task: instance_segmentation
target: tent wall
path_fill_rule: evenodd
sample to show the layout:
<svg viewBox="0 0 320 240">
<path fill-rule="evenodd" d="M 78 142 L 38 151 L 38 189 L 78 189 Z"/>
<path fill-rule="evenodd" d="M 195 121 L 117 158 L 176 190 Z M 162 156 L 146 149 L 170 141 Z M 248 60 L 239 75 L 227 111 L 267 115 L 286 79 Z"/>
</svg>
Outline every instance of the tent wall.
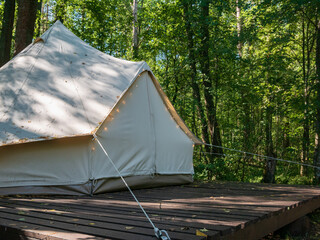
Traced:
<svg viewBox="0 0 320 240">
<path fill-rule="evenodd" d="M 87 182 L 89 178 L 89 160 L 90 151 L 88 142 L 91 141 L 91 137 L 79 137 L 53 140 L 6 146 L 0 148 L 0 187 L 36 186 L 45 185 L 49 186 L 56 185 L 67 185 L 82 184 Z"/>
<path fill-rule="evenodd" d="M 190 175 L 185 182 L 193 181 L 190 177 L 193 173 L 192 157 L 193 153 L 193 143 L 177 124 L 168 111 L 159 94 L 148 72 L 144 72 L 135 81 L 113 109 L 109 116 L 101 126 L 97 133 L 100 141 L 123 176 L 140 175 Z M 118 175 L 96 142 L 93 164 L 93 172 L 96 179 L 103 179 L 113 177 L 117 177 Z M 177 177 L 176 182 L 173 176 L 170 183 L 181 183 L 181 178 Z"/>
<path fill-rule="evenodd" d="M 193 143 L 172 117 L 159 93 L 158 89 L 154 83 L 149 72 L 143 72 L 134 82 L 117 103 L 105 121 L 101 125 L 96 134 L 122 175 L 126 177 L 130 186 L 134 188 L 140 188 L 187 183 L 192 181 L 193 167 L 192 163 Z M 78 136 L 73 137 L 5 146 L 0 147 L 0 194 L 85 194 L 106 192 L 124 189 L 123 183 L 96 141 L 92 141 L 92 136 Z"/>
<path fill-rule="evenodd" d="M 155 173 L 155 143 L 150 117 L 149 104 L 147 86 L 145 77 L 139 77 L 136 81 L 118 103 L 102 125 L 97 133 L 98 138 L 123 176 L 136 175 L 149 175 Z M 98 144 L 96 142 L 95 151 L 93 154 L 93 174 L 96 179 L 118 177 L 117 173 L 108 160 Z"/>
<path fill-rule="evenodd" d="M 55 185 L 51 186 L 47 185 L 41 186 L 26 186 L 6 187 L 0 187 L 0 195 L 9 195 L 24 194 L 29 195 L 33 194 L 38 195 L 87 195 L 92 193 L 92 182 L 88 182 L 83 184 L 65 185 L 59 185 L 55 186 Z"/>
<path fill-rule="evenodd" d="M 165 186 L 172 185 L 176 185 L 188 183 L 193 181 L 192 175 L 188 174 L 176 174 L 172 175 L 152 175 L 130 176 L 124 178 L 129 185 L 131 189 L 136 189 Z M 96 182 L 93 188 L 93 192 L 97 194 L 100 193 L 116 191 L 123 190 L 127 190 L 126 186 L 125 186 L 120 178 L 109 178 L 107 179 L 101 179 Z"/>
<path fill-rule="evenodd" d="M 158 90 L 155 86 L 149 74 L 145 73 L 144 75 L 147 79 L 148 93 L 150 101 L 151 116 L 154 123 L 154 132 L 156 139 L 156 172 L 160 174 L 193 174 L 193 142 L 183 131 L 171 115 L 167 107 L 163 102 L 159 94 Z"/>
<path fill-rule="evenodd" d="M 96 180 L 94 185 L 92 181 L 82 184 L 70 185 L 48 186 L 30 186 L 8 187 L 0 187 L 0 195 L 28 194 L 32 194 L 41 195 L 45 194 L 50 195 L 77 195 L 96 194 L 116 191 L 127 190 L 125 186 L 120 178 L 109 178 L 105 179 Z M 126 181 L 130 184 L 131 189 L 139 189 L 143 188 L 164 186 L 171 185 L 176 185 L 186 183 L 192 181 L 192 175 L 156 175 L 150 176 L 143 175 L 145 176 L 131 176 L 125 177 Z"/>
</svg>

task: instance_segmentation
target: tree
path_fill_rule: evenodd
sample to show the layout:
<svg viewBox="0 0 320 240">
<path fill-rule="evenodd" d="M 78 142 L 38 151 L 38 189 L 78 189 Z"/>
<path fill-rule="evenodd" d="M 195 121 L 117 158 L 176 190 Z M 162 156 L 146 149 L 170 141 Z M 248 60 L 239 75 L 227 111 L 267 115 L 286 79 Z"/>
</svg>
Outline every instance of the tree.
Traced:
<svg viewBox="0 0 320 240">
<path fill-rule="evenodd" d="M 316 126 L 315 145 L 314 164 L 318 166 L 320 166 L 320 118 L 320 19 L 315 22 L 316 34 L 316 121 Z M 320 170 L 316 168 L 315 176 L 317 184 L 318 183 L 320 182 Z M 320 14 L 320 2 L 317 8 L 317 9 Z"/>
<path fill-rule="evenodd" d="M 205 142 L 218 147 L 202 146 L 195 149 L 195 161 L 196 177 L 211 179 L 278 182 L 311 181 L 311 177 L 320 182 L 320 171 L 308 171 L 304 168 L 273 161 L 272 159 L 251 157 L 247 154 L 233 153 L 229 150 L 221 151 L 221 146 L 266 155 L 310 164 L 312 160 L 310 156 L 314 155 L 313 164 L 320 164 L 320 95 L 319 86 L 320 78 L 319 1 L 293 0 L 262 0 L 250 1 L 234 0 L 230 1 L 220 0 L 215 1 L 207 0 L 111 0 L 107 1 L 95 0 L 45 0 L 42 9 L 42 15 L 38 14 L 34 33 L 34 9 L 41 9 L 41 0 L 18 0 L 19 15 L 15 33 L 17 50 L 20 43 L 22 49 L 31 42 L 32 37 L 38 36 L 58 19 L 75 34 L 90 45 L 113 56 L 131 60 L 143 60 L 147 62 L 180 115 L 195 134 Z M 0 19 L 4 12 L 4 0 L 0 0 Z M 0 27 L 4 27 L 8 18 L 4 17 Z"/>
<path fill-rule="evenodd" d="M 10 60 L 11 50 L 12 39 L 12 35 L 14 24 L 15 3 L 15 0 L 6 0 L 4 6 L 4 11 L 2 23 L 2 27 L 0 37 L 0 67 Z"/>
<path fill-rule="evenodd" d="M 55 21 L 59 20 L 60 22 L 64 23 L 65 18 L 67 18 L 68 17 L 67 12 L 67 1 L 65 0 L 58 0 L 54 3 L 56 4 L 53 6 L 54 17 Z"/>
<path fill-rule="evenodd" d="M 192 18 L 191 20 L 192 12 L 192 5 L 191 3 L 187 1 L 183 1 L 184 16 L 188 47 L 188 55 L 189 53 L 188 59 L 190 72 L 191 84 L 192 89 L 198 117 L 199 117 L 201 124 L 201 140 L 209 144 L 210 140 L 208 133 L 208 125 L 203 108 L 201 97 L 200 89 L 197 82 L 197 71 L 195 54 L 194 39 L 193 41 L 194 35 L 194 33 L 191 27 Z M 210 147 L 206 147 L 207 151 L 210 151 Z"/>
<path fill-rule="evenodd" d="M 18 0 L 18 13 L 16 29 L 15 46 L 15 50 L 14 55 L 16 55 L 32 42 L 37 14 L 38 8 L 39 10 L 38 4 L 42 3 L 37 1 L 39 0 Z"/>
<path fill-rule="evenodd" d="M 222 146 L 219 126 L 216 114 L 216 104 L 214 101 L 215 98 L 217 101 L 217 96 L 213 97 L 213 88 L 217 86 L 218 79 L 213 80 L 211 72 L 209 50 L 210 41 L 209 26 L 209 0 L 202 0 L 200 4 L 201 9 L 200 16 L 200 34 L 201 38 L 200 51 L 200 59 L 201 57 L 200 65 L 202 74 L 202 78 L 205 103 L 206 110 L 208 122 L 208 128 L 210 135 L 212 144 L 218 146 Z M 218 147 L 217 152 L 221 153 L 222 151 Z"/>
<path fill-rule="evenodd" d="M 137 59 L 138 57 L 138 49 L 139 45 L 138 36 L 138 0 L 133 0 L 132 7 L 132 16 L 133 14 L 132 20 L 132 29 L 133 27 L 132 36 L 132 45 L 133 59 Z"/>
</svg>

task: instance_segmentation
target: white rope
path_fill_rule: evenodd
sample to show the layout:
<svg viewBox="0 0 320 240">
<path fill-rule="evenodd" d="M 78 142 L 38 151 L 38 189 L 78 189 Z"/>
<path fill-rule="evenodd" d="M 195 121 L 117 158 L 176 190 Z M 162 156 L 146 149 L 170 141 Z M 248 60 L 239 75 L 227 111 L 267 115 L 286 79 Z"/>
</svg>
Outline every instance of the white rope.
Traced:
<svg viewBox="0 0 320 240">
<path fill-rule="evenodd" d="M 196 152 L 206 154 L 214 155 L 226 157 L 224 156 L 230 156 L 232 155 L 228 155 L 221 153 L 210 152 L 200 151 L 193 151 Z"/>
<path fill-rule="evenodd" d="M 286 160 L 278 158 L 271 157 L 259 154 L 257 154 L 249 152 L 233 149 L 225 147 L 204 143 L 204 145 L 213 147 L 218 148 L 224 149 L 232 151 L 246 154 L 259 157 L 264 158 L 268 160 L 272 160 L 284 162 L 291 163 L 304 166 L 310 167 L 318 169 L 320 169 L 320 167 L 318 166 L 313 165 L 300 162 L 293 161 L 289 160 Z M 216 153 L 205 152 L 204 153 L 210 154 L 214 154 Z"/>
<path fill-rule="evenodd" d="M 170 240 L 170 238 L 168 234 L 165 230 L 161 230 L 157 228 L 149 217 L 148 215 L 136 197 L 127 183 L 116 166 L 115 165 L 113 161 L 97 137 L 95 133 L 93 135 L 94 139 L 95 139 L 114 168 L 125 185 L 135 200 L 146 217 L 152 226 L 154 230 L 155 234 L 158 239 L 166 240 Z"/>
</svg>

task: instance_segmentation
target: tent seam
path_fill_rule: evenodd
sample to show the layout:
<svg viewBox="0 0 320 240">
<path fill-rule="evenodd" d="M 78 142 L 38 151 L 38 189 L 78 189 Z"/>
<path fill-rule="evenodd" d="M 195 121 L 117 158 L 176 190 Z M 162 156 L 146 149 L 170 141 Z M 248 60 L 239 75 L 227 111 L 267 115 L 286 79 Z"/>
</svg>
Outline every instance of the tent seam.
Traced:
<svg viewBox="0 0 320 240">
<path fill-rule="evenodd" d="M 95 129 L 91 132 L 92 135 L 98 132 L 98 131 L 106 120 L 107 120 L 111 113 L 121 101 L 123 97 L 128 91 L 129 89 L 143 72 L 148 71 L 150 70 L 147 70 L 141 71 L 146 63 L 144 62 L 142 62 L 141 66 L 137 71 L 135 75 L 130 82 L 126 88 L 127 89 L 124 89 L 119 97 L 115 103 L 110 109 L 106 116 Z"/>
<path fill-rule="evenodd" d="M 148 102 L 150 118 L 151 127 L 153 132 L 154 139 L 154 173 L 157 173 L 156 161 L 157 157 L 156 155 L 157 149 L 157 144 L 156 142 L 157 140 L 155 126 L 155 122 L 154 115 L 152 111 L 150 98 L 149 87 L 149 82 L 147 78 L 146 80 L 147 90 Z"/>
<path fill-rule="evenodd" d="M 64 60 L 65 60 L 67 64 L 67 69 L 69 70 L 67 70 L 71 78 L 75 89 L 78 96 L 80 100 L 80 103 L 82 106 L 84 113 L 85 116 L 88 124 L 89 125 L 89 129 L 92 129 L 92 127 L 89 120 L 88 115 L 86 110 L 82 99 L 80 94 L 79 93 L 76 83 L 75 79 L 72 74 L 71 72 L 70 65 L 68 65 L 68 61 L 63 53 L 64 53 L 64 49 L 62 45 L 60 45 L 60 49 L 62 50 L 62 55 L 63 57 L 64 56 Z"/>
</svg>

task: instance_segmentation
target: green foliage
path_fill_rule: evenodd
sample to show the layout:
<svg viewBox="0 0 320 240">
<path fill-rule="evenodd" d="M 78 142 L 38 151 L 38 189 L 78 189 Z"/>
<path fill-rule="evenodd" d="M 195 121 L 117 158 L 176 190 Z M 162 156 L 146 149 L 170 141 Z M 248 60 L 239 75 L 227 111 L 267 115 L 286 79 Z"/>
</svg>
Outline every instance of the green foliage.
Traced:
<svg viewBox="0 0 320 240">
<path fill-rule="evenodd" d="M 311 177 L 295 175 L 296 176 L 284 176 L 282 173 L 279 177 L 278 175 L 276 180 L 278 184 L 279 183 L 287 184 L 302 185 L 308 185 L 312 184 L 312 179 L 309 178 Z"/>
<path fill-rule="evenodd" d="M 203 129 L 209 130 L 202 124 L 209 120 L 205 106 L 205 90 L 213 97 L 217 121 L 220 127 L 223 146 L 266 155 L 266 149 L 269 143 L 266 138 L 266 128 L 268 121 L 266 117 L 266 109 L 271 109 L 271 131 L 274 156 L 298 162 L 302 160 L 303 143 L 308 143 L 308 156 L 303 160 L 311 165 L 314 145 L 315 97 L 315 29 L 310 20 L 315 20 L 319 15 L 320 8 L 315 1 L 286 0 L 288 1 L 273 0 L 239 1 L 241 10 L 240 19 L 236 17 L 236 1 L 209 1 L 209 15 L 206 19 L 200 14 L 205 1 L 199 0 L 139 0 L 138 5 L 138 56 L 134 60 L 142 60 L 148 63 L 180 115 L 192 131 L 201 139 Z M 85 0 L 45 0 L 38 25 L 39 34 L 55 21 L 59 19 L 78 36 L 92 46 L 112 56 L 133 60 L 132 40 L 132 0 L 117 1 Z M 264 171 L 265 160 L 224 150 L 224 155 L 209 155 L 204 147 L 197 147 L 194 156 L 195 178 L 199 179 L 261 182 Z M 280 183 L 301 184 L 311 184 L 314 170 L 310 169 L 301 174 L 299 166 L 278 163 L 275 180 Z M 207 23 L 209 34 L 208 44 L 209 66 L 209 74 L 201 69 L 204 59 L 202 49 L 204 40 L 203 23 Z M 200 97 L 203 110 L 206 114 L 205 119 L 200 119 L 192 86 L 194 80 L 200 90 Z M 186 27 L 189 20 L 192 33 L 194 59 L 191 58 Z M 308 59 L 302 48 L 303 40 L 310 50 Z M 194 60 L 196 64 L 196 77 L 192 79 L 192 69 L 191 64 Z M 304 134 L 307 125 L 309 129 L 309 140 Z M 0 18 L 3 10 L 3 0 L 0 3 Z M 184 7 L 187 3 L 190 12 L 185 13 Z M 307 74 L 306 78 L 303 69 L 304 63 Z M 203 83 L 211 80 L 209 87 Z M 218 153 L 217 149 L 212 148 L 212 153 Z M 241 30 L 236 28 L 240 22 Z M 302 21 L 305 25 L 302 30 Z"/>
<path fill-rule="evenodd" d="M 4 1 L 2 1 L 4 0 L 0 1 L 0 20 L 4 19 L 3 18 L 3 13 L 4 5 Z M 0 30 L 2 27 L 2 21 L 0 21 Z"/>
</svg>

